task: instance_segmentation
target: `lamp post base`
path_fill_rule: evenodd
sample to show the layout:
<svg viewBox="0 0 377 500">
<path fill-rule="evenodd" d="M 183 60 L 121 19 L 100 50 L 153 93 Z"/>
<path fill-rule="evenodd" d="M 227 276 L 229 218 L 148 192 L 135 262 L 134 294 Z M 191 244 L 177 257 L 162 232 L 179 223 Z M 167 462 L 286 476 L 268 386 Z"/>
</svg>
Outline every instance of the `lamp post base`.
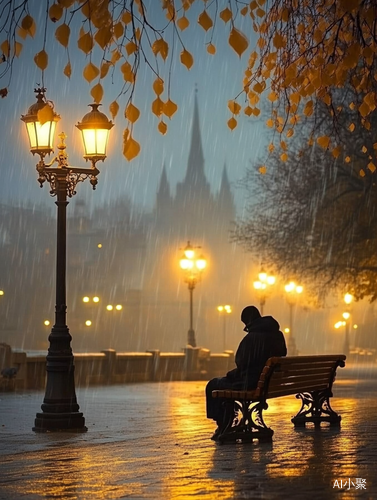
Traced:
<svg viewBox="0 0 377 500">
<path fill-rule="evenodd" d="M 31 429 L 35 432 L 43 433 L 46 432 L 61 432 L 82 433 L 88 430 L 85 424 L 85 419 L 82 412 L 74 412 L 70 413 L 37 413 L 35 420 L 35 426 Z"/>
<path fill-rule="evenodd" d="M 193 329 L 189 329 L 188 332 L 188 345 L 192 347 L 196 347 L 195 331 Z"/>
</svg>

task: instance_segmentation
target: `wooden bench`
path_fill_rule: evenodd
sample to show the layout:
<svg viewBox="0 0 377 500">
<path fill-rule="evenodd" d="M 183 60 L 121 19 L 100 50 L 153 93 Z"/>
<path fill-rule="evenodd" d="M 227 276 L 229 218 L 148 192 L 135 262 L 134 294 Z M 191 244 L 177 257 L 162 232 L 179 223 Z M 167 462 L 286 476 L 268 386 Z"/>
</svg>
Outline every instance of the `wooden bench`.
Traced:
<svg viewBox="0 0 377 500">
<path fill-rule="evenodd" d="M 295 427 L 304 427 L 307 422 L 312 422 L 317 428 L 323 422 L 329 422 L 331 426 L 340 426 L 341 417 L 331 407 L 329 399 L 332 395 L 332 387 L 336 374 L 337 367 L 345 367 L 346 355 L 315 355 L 309 356 L 274 357 L 269 358 L 260 376 L 256 390 L 241 391 L 237 390 L 218 390 L 212 391 L 212 397 L 223 398 L 226 415 L 226 424 L 216 440 L 220 442 L 237 441 L 251 441 L 255 439 L 262 441 L 271 441 L 274 431 L 267 427 L 263 419 L 263 411 L 268 408 L 267 399 L 296 394 L 296 398 L 301 399 L 301 408 L 291 420 Z"/>
</svg>

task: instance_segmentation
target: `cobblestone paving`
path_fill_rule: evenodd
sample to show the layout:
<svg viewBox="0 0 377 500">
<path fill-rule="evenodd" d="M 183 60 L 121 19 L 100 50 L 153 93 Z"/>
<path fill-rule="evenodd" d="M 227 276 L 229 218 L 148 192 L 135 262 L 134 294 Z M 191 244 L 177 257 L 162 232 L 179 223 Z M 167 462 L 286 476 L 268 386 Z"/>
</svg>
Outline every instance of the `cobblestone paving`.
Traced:
<svg viewBox="0 0 377 500">
<path fill-rule="evenodd" d="M 204 392 L 205 382 L 178 382 L 90 388 L 77 390 L 78 401 L 89 429 L 86 434 L 35 434 L 30 430 L 43 399 L 43 393 L 0 394 L 0 499 L 122 499 L 182 500 L 187 499 L 266 499 L 270 500 L 299 499 L 350 499 L 377 500 L 377 398 L 376 369 L 346 369 L 339 375 L 334 387 L 333 408 L 343 416 L 341 430 L 324 427 L 319 431 L 312 428 L 295 430 L 289 418 L 298 411 L 300 404 L 293 396 L 270 401 L 264 419 L 275 431 L 272 443 L 225 445 L 216 444 L 209 439 L 214 429 L 213 423 L 205 418 Z M 366 489 L 359 486 L 365 480 Z"/>
</svg>

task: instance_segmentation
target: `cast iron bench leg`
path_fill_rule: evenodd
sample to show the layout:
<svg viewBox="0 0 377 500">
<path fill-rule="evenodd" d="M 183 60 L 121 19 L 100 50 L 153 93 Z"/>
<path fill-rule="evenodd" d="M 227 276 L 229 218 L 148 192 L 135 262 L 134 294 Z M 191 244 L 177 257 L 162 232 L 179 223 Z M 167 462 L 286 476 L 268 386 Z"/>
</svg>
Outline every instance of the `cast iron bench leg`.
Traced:
<svg viewBox="0 0 377 500">
<path fill-rule="evenodd" d="M 297 427 L 304 427 L 307 422 L 311 422 L 315 424 L 316 427 L 320 426 L 321 422 L 329 422 L 331 426 L 340 426 L 341 416 L 336 413 L 331 407 L 329 399 L 332 395 L 331 391 L 327 390 L 322 391 L 316 391 L 300 393 L 296 395 L 296 398 L 301 399 L 301 407 L 298 413 L 290 421 Z"/>
</svg>

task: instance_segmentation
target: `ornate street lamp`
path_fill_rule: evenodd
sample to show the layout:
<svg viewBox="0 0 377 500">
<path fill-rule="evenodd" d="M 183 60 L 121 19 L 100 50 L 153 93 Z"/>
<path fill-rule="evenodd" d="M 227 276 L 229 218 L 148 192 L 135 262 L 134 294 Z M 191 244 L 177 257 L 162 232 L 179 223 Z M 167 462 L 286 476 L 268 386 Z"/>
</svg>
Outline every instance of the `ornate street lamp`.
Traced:
<svg viewBox="0 0 377 500">
<path fill-rule="evenodd" d="M 295 304 L 295 300 L 296 296 L 301 294 L 303 291 L 303 286 L 299 285 L 292 281 L 285 285 L 285 290 L 287 294 L 287 301 L 290 309 L 289 324 L 289 332 L 290 332 L 287 349 L 289 355 L 297 355 L 297 350 L 295 340 L 293 334 L 293 309 Z"/>
<path fill-rule="evenodd" d="M 202 253 L 198 257 L 196 251 L 198 247 L 194 248 L 191 245 L 189 240 L 184 250 L 184 254 L 180 260 L 180 268 L 185 272 L 184 281 L 187 283 L 190 297 L 190 326 L 188 332 L 188 345 L 196 348 L 195 332 L 193 328 L 193 292 L 197 283 L 201 280 L 201 275 L 207 263 Z"/>
<path fill-rule="evenodd" d="M 223 317 L 223 349 L 225 352 L 226 348 L 226 316 L 232 312 L 232 309 L 230 305 L 220 305 L 216 308 Z"/>
<path fill-rule="evenodd" d="M 254 289 L 256 290 L 259 296 L 260 300 L 260 312 L 263 317 L 263 312 L 264 306 L 266 302 L 269 287 L 275 284 L 276 278 L 272 275 L 268 275 L 266 272 L 262 271 L 258 274 L 258 280 L 254 281 L 253 284 Z"/>
<path fill-rule="evenodd" d="M 37 88 L 36 92 L 37 102 L 30 107 L 26 115 L 22 115 L 21 120 L 25 122 L 30 144 L 30 153 L 39 155 L 40 159 L 36 166 L 39 175 L 38 180 L 41 187 L 47 179 L 50 186 L 50 196 L 56 196 L 57 214 L 56 296 L 55 321 L 50 334 L 46 368 L 47 378 L 44 400 L 42 406 L 42 413 L 37 413 L 33 430 L 37 432 L 56 431 L 81 432 L 87 431 L 83 414 L 79 409 L 75 393 L 74 372 L 74 359 L 71 346 L 71 337 L 66 321 L 66 208 L 68 204 L 67 198 L 76 194 L 76 184 L 89 179 L 94 190 L 96 186 L 99 171 L 96 167 L 97 161 L 106 159 L 106 149 L 109 132 L 113 125 L 104 114 L 99 112 L 96 103 L 77 126 L 83 132 L 85 147 L 85 159 L 91 161 L 91 168 L 72 167 L 68 163 L 64 133 L 59 134 L 58 154 L 49 163 L 45 163 L 45 156 L 52 152 L 56 125 L 60 118 L 54 110 L 53 103 L 45 99 L 46 88 Z"/>
</svg>

